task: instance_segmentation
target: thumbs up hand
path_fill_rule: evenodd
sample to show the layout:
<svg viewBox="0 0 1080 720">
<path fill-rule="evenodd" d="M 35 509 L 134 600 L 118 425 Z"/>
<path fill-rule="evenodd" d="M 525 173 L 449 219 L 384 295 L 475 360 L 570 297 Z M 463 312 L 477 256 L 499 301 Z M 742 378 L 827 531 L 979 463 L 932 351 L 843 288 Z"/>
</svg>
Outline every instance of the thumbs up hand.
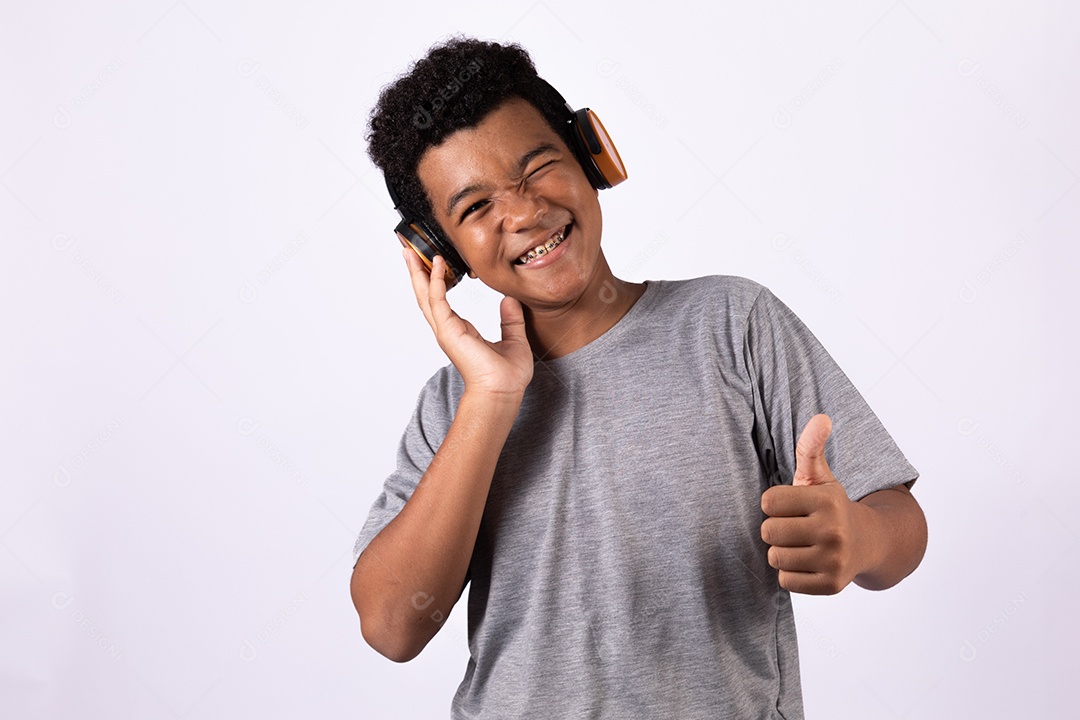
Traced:
<svg viewBox="0 0 1080 720">
<path fill-rule="evenodd" d="M 789 591 L 810 594 L 837 594 L 868 566 L 867 549 L 861 546 L 860 539 L 866 537 L 867 509 L 850 500 L 826 462 L 824 448 L 831 432 L 831 419 L 820 413 L 809 420 L 796 445 L 796 466 L 792 486 L 772 486 L 762 496 L 761 506 L 768 518 L 762 523 L 761 536 L 769 546 L 768 563 L 778 570 L 780 585 Z"/>
</svg>

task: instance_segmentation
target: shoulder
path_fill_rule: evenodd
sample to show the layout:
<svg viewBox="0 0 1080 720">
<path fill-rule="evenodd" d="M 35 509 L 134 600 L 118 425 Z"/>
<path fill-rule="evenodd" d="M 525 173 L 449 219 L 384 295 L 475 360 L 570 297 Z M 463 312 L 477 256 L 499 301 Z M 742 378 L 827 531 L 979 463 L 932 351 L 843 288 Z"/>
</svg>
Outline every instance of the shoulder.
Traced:
<svg viewBox="0 0 1080 720">
<path fill-rule="evenodd" d="M 739 323 L 747 317 L 761 297 L 772 295 L 765 286 L 751 279 L 730 275 L 711 275 L 691 279 L 668 281 L 650 281 L 650 285 L 656 283 L 659 297 L 658 302 L 667 313 L 680 308 L 710 316 L 721 314 Z"/>
<path fill-rule="evenodd" d="M 463 380 L 452 363 L 448 364 L 440 368 L 428 379 L 423 388 L 422 395 L 430 395 L 445 396 L 460 395 L 464 388 Z"/>
<path fill-rule="evenodd" d="M 755 309 L 761 297 L 770 293 L 762 284 L 743 277 L 728 275 L 712 275 L 692 279 L 651 281 L 646 295 L 647 305 L 637 317 L 640 332 L 635 336 L 640 340 L 649 337 L 676 347 L 711 347 L 725 357 L 735 358 L 739 355 L 749 329 L 755 322 Z"/>
</svg>

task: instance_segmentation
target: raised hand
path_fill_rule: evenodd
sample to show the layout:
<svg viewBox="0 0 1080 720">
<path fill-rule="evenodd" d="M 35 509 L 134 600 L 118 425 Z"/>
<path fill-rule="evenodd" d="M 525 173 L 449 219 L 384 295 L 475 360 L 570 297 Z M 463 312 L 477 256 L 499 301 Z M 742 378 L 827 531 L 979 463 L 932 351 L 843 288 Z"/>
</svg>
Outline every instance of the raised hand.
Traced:
<svg viewBox="0 0 1080 720">
<path fill-rule="evenodd" d="M 526 334 L 522 305 L 515 299 L 505 296 L 500 305 L 502 337 L 499 342 L 490 342 L 484 339 L 472 324 L 453 311 L 446 299 L 445 262 L 441 256 L 436 256 L 430 273 L 415 252 L 406 249 L 402 252 L 409 270 L 411 282 L 419 306 L 434 333 L 439 345 L 464 379 L 467 390 L 503 395 L 521 394 L 532 378 L 533 356 Z"/>
<path fill-rule="evenodd" d="M 792 486 L 770 487 L 762 496 L 761 506 L 768 518 L 762 523 L 762 539 L 771 546 L 768 551 L 768 564 L 779 570 L 779 584 L 790 591 L 809 594 L 836 594 L 865 569 L 867 558 L 859 539 L 865 536 L 866 509 L 849 499 L 844 488 L 832 473 L 825 459 L 824 450 L 832 425 L 828 415 L 820 414 L 810 419 L 801 434 L 796 447 L 796 466 Z"/>
</svg>

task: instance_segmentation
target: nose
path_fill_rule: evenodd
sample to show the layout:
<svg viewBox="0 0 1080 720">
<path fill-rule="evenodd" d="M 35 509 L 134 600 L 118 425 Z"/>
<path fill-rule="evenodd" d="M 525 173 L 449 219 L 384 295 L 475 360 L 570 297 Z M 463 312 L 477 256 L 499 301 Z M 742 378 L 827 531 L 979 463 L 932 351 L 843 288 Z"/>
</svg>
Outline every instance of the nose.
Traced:
<svg viewBox="0 0 1080 720">
<path fill-rule="evenodd" d="M 531 229 L 539 224 L 548 210 L 548 204 L 542 197 L 527 189 L 521 190 L 516 189 L 507 193 L 503 202 L 504 210 L 503 221 L 504 229 L 508 232 L 518 232 Z"/>
</svg>

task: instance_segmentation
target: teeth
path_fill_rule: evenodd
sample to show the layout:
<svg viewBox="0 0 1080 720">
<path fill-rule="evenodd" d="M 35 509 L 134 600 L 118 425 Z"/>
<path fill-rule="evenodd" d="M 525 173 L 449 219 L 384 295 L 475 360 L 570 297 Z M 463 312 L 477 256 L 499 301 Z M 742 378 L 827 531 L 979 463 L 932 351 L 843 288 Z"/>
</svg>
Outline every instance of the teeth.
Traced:
<svg viewBox="0 0 1080 720">
<path fill-rule="evenodd" d="M 565 236 L 565 229 L 544 244 L 540 245 L 518 258 L 518 264 L 526 264 L 537 257 L 543 256 L 551 251 L 561 243 Z"/>
</svg>

